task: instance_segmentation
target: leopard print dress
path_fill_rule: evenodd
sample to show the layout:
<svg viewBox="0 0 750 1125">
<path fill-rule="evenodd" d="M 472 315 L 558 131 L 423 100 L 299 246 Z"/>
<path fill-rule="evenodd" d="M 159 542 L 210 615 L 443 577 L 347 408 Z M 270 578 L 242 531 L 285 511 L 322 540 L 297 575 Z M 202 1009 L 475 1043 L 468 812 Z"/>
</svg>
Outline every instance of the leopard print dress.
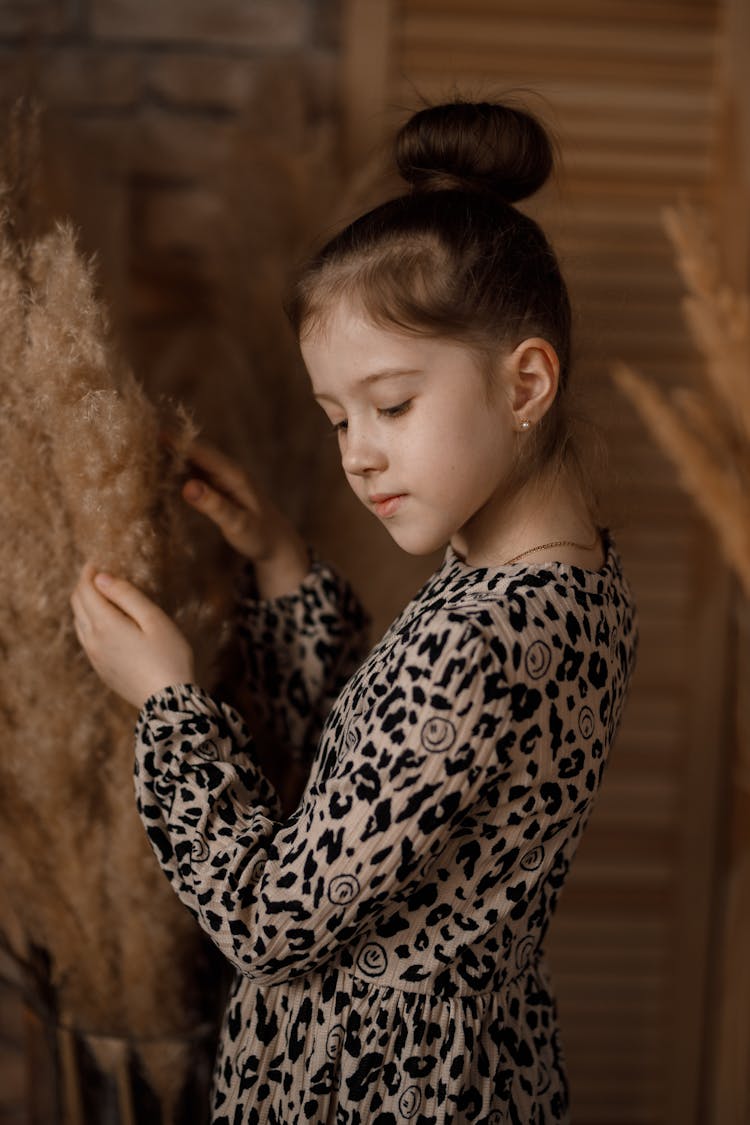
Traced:
<svg viewBox="0 0 750 1125">
<path fill-rule="evenodd" d="M 637 609 L 610 531 L 601 528 L 607 558 L 599 571 L 557 562 L 473 568 L 447 547 L 443 561 L 368 654 L 366 644 L 367 617 L 349 585 L 312 551 L 312 568 L 296 592 L 267 601 L 256 596 L 248 566 L 238 604 L 250 675 L 280 742 L 309 767 L 309 779 L 296 811 L 285 819 L 276 790 L 258 765 L 252 733 L 237 712 L 195 684 L 175 684 L 151 696 L 139 714 L 136 735 L 137 805 L 154 851 L 175 891 L 235 968 L 215 1065 L 212 1105 L 213 1125 L 291 1125 L 298 1122 L 343 1125 L 506 1125 L 570 1122 L 569 1086 L 543 940 L 583 829 L 591 813 L 629 688 L 638 646 Z"/>
</svg>

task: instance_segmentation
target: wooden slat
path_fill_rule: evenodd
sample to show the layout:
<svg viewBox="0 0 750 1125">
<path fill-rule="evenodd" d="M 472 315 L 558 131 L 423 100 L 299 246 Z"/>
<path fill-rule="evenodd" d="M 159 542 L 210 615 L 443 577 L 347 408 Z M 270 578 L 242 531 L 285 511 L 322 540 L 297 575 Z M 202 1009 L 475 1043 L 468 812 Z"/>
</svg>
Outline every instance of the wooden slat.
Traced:
<svg viewBox="0 0 750 1125">
<path fill-rule="evenodd" d="M 430 10 L 420 11 L 408 3 L 403 5 L 399 33 L 401 53 L 399 61 L 409 63 L 409 48 L 429 52 L 434 46 L 443 45 L 449 49 L 459 49 L 464 45 L 493 51 L 516 58 L 532 58 L 537 67 L 541 67 L 549 55 L 555 55 L 565 74 L 576 71 L 580 57 L 592 57 L 598 60 L 627 59 L 640 65 L 653 59 L 663 68 L 678 62 L 689 62 L 691 75 L 703 77 L 695 66 L 711 67 L 715 56 L 716 36 L 714 29 L 706 29 L 698 36 L 692 27 L 670 25 L 654 26 L 645 36 L 642 25 L 615 21 L 604 14 L 605 4 L 598 6 L 605 18 L 592 18 L 594 7 L 585 21 L 571 21 L 569 10 L 558 7 L 557 12 L 547 18 L 541 35 L 533 2 L 523 14 L 510 19 L 499 4 L 496 11 L 467 18 L 464 10 L 455 5 L 442 11 Z M 497 60 L 492 71 L 498 73 Z"/>
<path fill-rule="evenodd" d="M 646 34 L 650 33 L 650 25 L 654 24 L 679 30 L 689 26 L 694 30 L 712 32 L 716 25 L 716 10 L 714 0 L 626 0 L 607 0 L 606 4 L 591 0 L 566 0 L 565 13 L 571 24 L 578 26 L 605 19 L 618 26 L 626 27 L 632 24 Z M 460 9 L 456 0 L 409 0 L 408 9 L 414 13 L 425 12 L 433 15 L 443 12 L 454 15 L 458 9 L 464 18 L 471 19 L 476 15 L 499 14 L 506 20 L 516 18 L 527 19 L 531 12 L 538 21 L 544 20 L 546 25 L 560 15 L 560 0 L 502 0 L 502 5 L 496 0 L 460 0 Z"/>
<path fill-rule="evenodd" d="M 346 159 L 351 167 L 359 166 L 370 155 L 380 138 L 379 121 L 386 98 L 387 71 L 393 15 L 393 0 L 345 0 L 343 8 L 343 65 L 342 78 L 344 94 Z"/>
</svg>

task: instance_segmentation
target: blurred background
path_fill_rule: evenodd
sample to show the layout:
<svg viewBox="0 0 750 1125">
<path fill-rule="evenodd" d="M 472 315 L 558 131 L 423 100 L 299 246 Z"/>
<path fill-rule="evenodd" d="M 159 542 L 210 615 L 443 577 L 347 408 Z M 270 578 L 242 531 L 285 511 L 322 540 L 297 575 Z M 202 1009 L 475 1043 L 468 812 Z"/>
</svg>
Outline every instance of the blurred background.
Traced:
<svg viewBox="0 0 750 1125">
<path fill-rule="evenodd" d="M 750 1120 L 750 975 L 748 971 L 748 609 L 709 519 L 684 487 L 678 469 L 610 374 L 613 363 L 624 360 L 664 392 L 700 385 L 705 365 L 682 316 L 683 285 L 661 211 L 683 198 L 706 210 L 724 279 L 741 292 L 748 286 L 750 160 L 750 22 L 745 0 L 153 0 L 5 0 L 0 7 L 0 100 L 6 122 L 17 97 L 31 93 L 42 102 L 38 208 L 47 218 L 71 216 L 96 264 L 118 347 L 151 395 L 172 394 L 189 405 L 205 435 L 251 468 L 324 555 L 348 575 L 382 631 L 441 559 L 407 557 L 347 490 L 330 427 L 313 401 L 280 305 L 289 265 L 365 204 L 399 190 L 388 169 L 387 144 L 397 124 L 424 103 L 464 96 L 520 98 L 556 132 L 563 158 L 559 176 L 524 206 L 549 233 L 570 285 L 576 316 L 574 382 L 582 405 L 606 437 L 610 468 L 602 489 L 611 527 L 640 608 L 641 640 L 638 669 L 599 800 L 551 926 L 548 944 L 570 1074 L 574 1125 L 730 1125 Z M 23 1013 L 7 987 L 0 994 L 0 1124 L 25 1122 L 25 1090 L 33 1080 Z"/>
</svg>

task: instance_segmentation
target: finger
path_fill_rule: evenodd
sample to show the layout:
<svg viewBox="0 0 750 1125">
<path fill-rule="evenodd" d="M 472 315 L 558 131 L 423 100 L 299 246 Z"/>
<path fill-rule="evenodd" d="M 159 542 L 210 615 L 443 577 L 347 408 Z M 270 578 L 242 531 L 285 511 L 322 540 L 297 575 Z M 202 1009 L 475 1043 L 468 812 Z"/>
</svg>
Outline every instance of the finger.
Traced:
<svg viewBox="0 0 750 1125">
<path fill-rule="evenodd" d="M 189 464 L 208 473 L 213 479 L 212 483 L 230 496 L 243 503 L 256 503 L 257 496 L 244 469 L 216 448 L 204 442 L 193 441 L 188 448 L 186 456 Z"/>
<path fill-rule="evenodd" d="M 96 638 L 107 633 L 114 628 L 122 628 L 124 624 L 134 629 L 139 626 L 100 591 L 94 583 L 93 576 L 91 580 L 81 579 L 75 593 L 75 612 L 81 623 L 85 622 L 85 636 L 87 648 L 96 643 Z"/>
<path fill-rule="evenodd" d="M 134 591 L 146 606 L 156 608 L 149 599 L 124 579 L 116 579 L 99 570 L 90 562 L 83 567 L 74 595 L 89 624 L 89 629 L 93 633 L 101 622 L 104 626 L 123 623 L 123 618 L 127 619 L 132 618 L 131 624 L 140 625 L 140 621 L 123 605 L 119 605 L 118 596 L 124 586 Z M 145 612 L 142 603 L 140 612 Z"/>
<path fill-rule="evenodd" d="M 163 612 L 155 603 L 130 582 L 123 578 L 115 577 L 104 572 L 98 572 L 94 578 L 92 591 L 100 593 L 105 601 L 116 607 L 129 617 L 144 631 Z"/>
<path fill-rule="evenodd" d="M 89 627 L 80 619 L 74 617 L 73 622 L 74 632 L 81 647 L 88 656 L 89 651 L 91 635 Z"/>
<path fill-rule="evenodd" d="M 185 455 L 189 462 L 207 469 L 219 472 L 231 470 L 233 463 L 230 458 L 213 445 L 199 439 L 193 439 L 186 448 Z"/>
<path fill-rule="evenodd" d="M 73 625 L 75 634 L 81 646 L 85 651 L 85 632 L 79 622 L 79 621 L 74 618 Z"/>
<path fill-rule="evenodd" d="M 86 633 L 90 628 L 90 622 L 87 615 L 79 594 L 74 592 L 70 600 L 73 612 L 74 626 L 80 641 L 82 633 Z"/>
<path fill-rule="evenodd" d="M 92 586 L 97 569 L 92 562 L 87 561 L 81 569 L 77 583 L 70 596 L 70 602 L 74 609 L 80 613 L 85 613 L 87 617 L 91 618 L 91 613 L 95 611 L 100 600 L 98 595 Z"/>
<path fill-rule="evenodd" d="M 183 488 L 183 495 L 191 504 L 214 522 L 223 532 L 238 535 L 246 525 L 246 516 L 244 510 L 230 498 L 213 488 L 203 481 L 190 479 Z"/>
<path fill-rule="evenodd" d="M 87 560 L 83 565 L 79 573 L 79 585 L 89 583 L 92 581 L 97 569 L 95 565 L 91 560 Z"/>
</svg>

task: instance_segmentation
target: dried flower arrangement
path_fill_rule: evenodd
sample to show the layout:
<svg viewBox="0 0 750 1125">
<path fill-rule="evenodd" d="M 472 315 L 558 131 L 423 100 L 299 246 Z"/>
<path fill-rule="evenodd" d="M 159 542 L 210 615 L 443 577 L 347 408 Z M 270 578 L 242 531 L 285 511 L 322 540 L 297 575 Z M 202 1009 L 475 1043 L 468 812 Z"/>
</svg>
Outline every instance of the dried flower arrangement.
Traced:
<svg viewBox="0 0 750 1125">
<path fill-rule="evenodd" d="M 746 597 L 750 597 L 750 295 L 735 292 L 722 282 L 717 251 L 697 210 L 684 201 L 677 207 L 664 208 L 663 221 L 675 248 L 679 270 L 689 293 L 683 300 L 684 313 L 694 341 L 705 358 L 703 389 L 681 388 L 672 392 L 671 400 L 624 363 L 616 365 L 612 374 L 619 388 L 631 399 L 661 445 L 677 466 L 682 483 L 715 530 L 723 554 L 739 578 Z"/>
<path fill-rule="evenodd" d="M 28 123 L 17 117 L 8 142 L 0 200 L 0 469 L 4 486 L 0 492 L 0 570 L 4 595 L 0 605 L 2 752 L 0 756 L 0 887 L 4 941 L 21 962 L 36 963 L 42 950 L 60 1025 L 88 1034 L 104 1069 L 123 1061 L 113 1044 L 93 1037 L 122 1036 L 138 1041 L 140 1062 L 169 1122 L 184 1075 L 183 1047 L 174 1040 L 191 1032 L 203 1015 L 195 983 L 206 953 L 201 931 L 173 894 L 154 859 L 135 807 L 132 783 L 133 709 L 103 689 L 75 638 L 68 598 L 85 559 L 129 577 L 174 616 L 202 658 L 200 675 L 210 683 L 212 660 L 223 642 L 223 608 L 200 583 L 183 517 L 179 481 L 194 426 L 182 408 L 151 404 L 130 370 L 113 353 L 91 266 L 78 251 L 73 230 L 64 223 L 38 236 L 28 230 Z M 174 436 L 171 450 L 158 440 L 165 423 Z"/>
</svg>

